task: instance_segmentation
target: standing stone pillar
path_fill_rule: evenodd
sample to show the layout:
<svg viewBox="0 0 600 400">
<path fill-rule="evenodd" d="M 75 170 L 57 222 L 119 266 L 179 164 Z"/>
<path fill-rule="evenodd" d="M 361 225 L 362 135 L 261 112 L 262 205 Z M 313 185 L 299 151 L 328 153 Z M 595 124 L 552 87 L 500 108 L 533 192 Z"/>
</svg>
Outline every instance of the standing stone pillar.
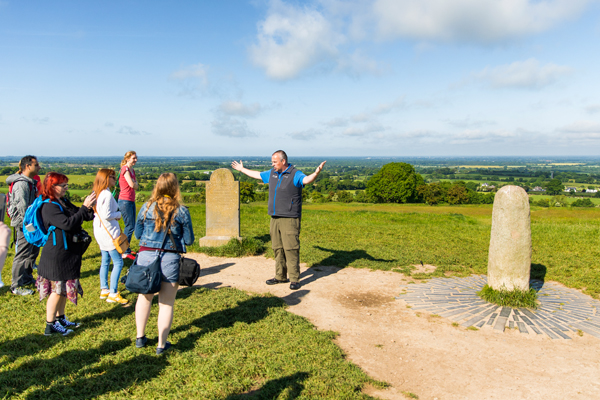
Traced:
<svg viewBox="0 0 600 400">
<path fill-rule="evenodd" d="M 205 247 L 219 246 L 227 244 L 233 237 L 241 241 L 240 232 L 240 199 L 239 182 L 234 180 L 233 174 L 227 169 L 223 168 L 214 171 L 211 175 L 210 181 L 206 185 L 206 236 L 199 240 L 199 245 Z"/>
<path fill-rule="evenodd" d="M 492 289 L 513 291 L 517 290 L 528 291 L 529 287 L 532 248 L 531 243 L 530 210 L 528 195 L 523 188 L 516 186 L 504 186 L 497 193 L 495 197 L 493 207 L 491 237 L 490 241 L 488 263 L 488 284 Z"/>
</svg>

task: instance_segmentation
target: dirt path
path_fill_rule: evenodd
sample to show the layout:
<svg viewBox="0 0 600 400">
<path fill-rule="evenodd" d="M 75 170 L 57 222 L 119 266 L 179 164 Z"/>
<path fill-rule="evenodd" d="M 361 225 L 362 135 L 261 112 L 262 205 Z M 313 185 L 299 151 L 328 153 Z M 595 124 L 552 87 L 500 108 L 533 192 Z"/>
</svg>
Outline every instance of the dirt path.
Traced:
<svg viewBox="0 0 600 400">
<path fill-rule="evenodd" d="M 553 340 L 546 337 L 519 334 L 517 330 L 496 334 L 491 328 L 474 331 L 452 326 L 449 320 L 410 310 L 404 301 L 394 299 L 400 292 L 399 285 L 411 280 L 398 273 L 349 268 L 342 269 L 331 267 L 301 268 L 301 290 L 291 291 L 286 284 L 267 286 L 264 281 L 274 276 L 274 260 L 258 257 L 236 258 L 218 258 L 195 254 L 203 268 L 200 284 L 205 287 L 216 288 L 228 286 L 257 293 L 268 292 L 280 297 L 290 306 L 289 311 L 307 318 L 319 329 L 339 332 L 337 343 L 345 352 L 349 360 L 358 365 L 372 377 L 389 383 L 392 387 L 383 391 L 369 388 L 365 391 L 373 396 L 388 399 L 404 399 L 402 392 L 414 393 L 421 399 L 600 399 L 600 340 L 585 334 L 572 340 Z"/>
</svg>

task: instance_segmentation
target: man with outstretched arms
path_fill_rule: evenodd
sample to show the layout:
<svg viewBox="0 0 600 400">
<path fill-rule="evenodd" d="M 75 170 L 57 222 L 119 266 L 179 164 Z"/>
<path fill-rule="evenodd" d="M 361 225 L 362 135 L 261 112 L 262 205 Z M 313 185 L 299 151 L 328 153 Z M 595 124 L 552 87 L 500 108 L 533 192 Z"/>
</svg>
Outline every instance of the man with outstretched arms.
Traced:
<svg viewBox="0 0 600 400">
<path fill-rule="evenodd" d="M 290 289 L 295 290 L 300 289 L 299 278 L 300 273 L 299 266 L 299 253 L 300 245 L 299 238 L 301 223 L 302 199 L 302 190 L 304 186 L 313 182 L 321 172 L 326 161 L 322 162 L 317 168 L 314 173 L 307 176 L 289 163 L 286 153 L 280 149 L 271 156 L 272 170 L 262 172 L 246 169 L 241 160 L 232 162 L 232 168 L 250 177 L 261 180 L 269 185 L 269 194 L 268 211 L 271 216 L 270 232 L 276 263 L 276 277 L 265 281 L 269 285 L 291 282 Z"/>
<path fill-rule="evenodd" d="M 32 204 L 37 195 L 37 183 L 34 177 L 38 174 L 40 167 L 36 157 L 30 155 L 22 158 L 19 165 L 20 169 L 18 173 L 9 176 L 6 180 L 7 185 L 12 184 L 9 207 L 7 211 L 11 219 L 11 225 L 15 232 L 15 241 L 16 245 L 12 268 L 12 277 L 11 290 L 13 294 L 20 295 L 30 295 L 34 293 L 31 289 L 24 287 L 35 283 L 33 276 L 33 267 L 39 253 L 39 248 L 27 242 L 24 236 L 22 223 L 28 206 Z"/>
</svg>

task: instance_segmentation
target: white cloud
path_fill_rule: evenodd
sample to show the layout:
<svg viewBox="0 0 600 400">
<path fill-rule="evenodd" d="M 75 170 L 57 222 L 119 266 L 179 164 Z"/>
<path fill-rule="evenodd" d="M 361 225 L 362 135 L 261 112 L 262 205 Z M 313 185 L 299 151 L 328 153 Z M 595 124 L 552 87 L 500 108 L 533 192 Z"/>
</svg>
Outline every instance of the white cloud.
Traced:
<svg viewBox="0 0 600 400">
<path fill-rule="evenodd" d="M 343 127 L 348 126 L 349 122 L 347 118 L 336 117 L 336 118 L 330 120 L 322 123 L 324 124 L 324 125 L 328 127 Z"/>
<path fill-rule="evenodd" d="M 258 43 L 250 47 L 251 58 L 256 65 L 265 69 L 267 76 L 277 80 L 286 80 L 296 77 L 300 72 L 313 66 L 322 61 L 335 58 L 338 52 L 337 47 L 342 40 L 342 36 L 335 32 L 330 23 L 319 11 L 305 7 L 296 7 L 286 4 L 279 0 L 273 0 L 270 4 L 269 13 L 265 20 L 259 23 L 258 30 Z"/>
<path fill-rule="evenodd" d="M 484 126 L 492 125 L 496 125 L 496 121 L 484 120 L 474 120 L 469 117 L 459 120 L 442 120 L 455 128 L 480 128 Z"/>
<path fill-rule="evenodd" d="M 241 138 L 242 137 L 253 137 L 258 135 L 249 129 L 246 121 L 240 119 L 222 115 L 211 122 L 212 128 L 212 132 L 216 135 L 221 136 Z"/>
<path fill-rule="evenodd" d="M 305 71 L 319 66 L 356 76 L 363 73 L 380 74 L 386 71 L 368 55 L 371 44 L 383 40 L 412 40 L 419 49 L 434 43 L 455 42 L 489 46 L 544 32 L 581 15 L 589 5 L 598 0 L 318 0 L 311 2 L 296 2 L 290 4 L 280 0 L 270 0 L 266 18 L 258 24 L 256 42 L 249 47 L 249 54 L 254 64 L 264 69 L 268 77 L 277 80 L 287 80 L 295 78 Z"/>
<path fill-rule="evenodd" d="M 532 58 L 527 60 L 514 62 L 510 64 L 502 65 L 493 68 L 487 67 L 480 72 L 473 74 L 474 79 L 485 82 L 494 88 L 515 88 L 538 89 L 549 85 L 556 82 L 558 78 L 571 72 L 571 68 L 550 63 L 543 65 L 536 59 Z"/>
<path fill-rule="evenodd" d="M 600 104 L 593 104 L 586 107 L 585 108 L 586 112 L 590 114 L 593 114 L 600 113 Z"/>
<path fill-rule="evenodd" d="M 224 101 L 219 107 L 219 111 L 226 115 L 235 116 L 246 117 L 248 118 L 257 116 L 263 109 L 259 103 L 255 103 L 247 105 L 241 102 L 237 101 Z"/>
<path fill-rule="evenodd" d="M 545 31 L 565 21 L 580 15 L 587 5 L 594 0 L 375 0 L 373 7 L 374 19 L 381 37 L 393 39 L 398 38 L 411 38 L 419 40 L 446 41 L 455 41 L 486 44 L 495 43 Z"/>
<path fill-rule="evenodd" d="M 43 125 L 47 124 L 50 120 L 50 118 L 48 117 L 22 117 L 21 120 L 27 122 L 37 123 L 38 124 Z"/>
<path fill-rule="evenodd" d="M 291 138 L 297 140 L 301 140 L 306 141 L 314 139 L 322 134 L 320 131 L 313 129 L 309 129 L 307 130 L 294 132 L 290 134 Z"/>
<path fill-rule="evenodd" d="M 600 133 L 600 123 L 593 121 L 578 121 L 571 124 L 565 126 L 559 129 L 559 132 L 566 133 L 584 134 L 589 133 Z"/>
<path fill-rule="evenodd" d="M 133 136 L 140 135 L 150 135 L 150 133 L 149 132 L 135 129 L 129 126 L 121 126 L 117 132 L 117 133 L 127 135 L 135 135 Z"/>
<path fill-rule="evenodd" d="M 378 123 L 374 123 L 366 126 L 356 127 L 351 127 L 347 128 L 340 133 L 344 136 L 351 136 L 353 137 L 370 135 L 370 134 L 384 131 L 385 127 Z"/>
<path fill-rule="evenodd" d="M 207 83 L 207 77 L 208 67 L 200 63 L 199 64 L 188 66 L 176 71 L 171 74 L 171 79 L 178 80 L 183 80 L 192 78 L 199 79 L 205 84 Z"/>
</svg>

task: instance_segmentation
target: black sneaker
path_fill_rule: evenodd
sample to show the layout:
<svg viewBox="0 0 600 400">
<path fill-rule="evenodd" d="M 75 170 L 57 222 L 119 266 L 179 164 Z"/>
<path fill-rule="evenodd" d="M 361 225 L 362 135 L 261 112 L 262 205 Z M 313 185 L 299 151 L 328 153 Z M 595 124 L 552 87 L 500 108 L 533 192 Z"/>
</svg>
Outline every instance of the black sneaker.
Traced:
<svg viewBox="0 0 600 400">
<path fill-rule="evenodd" d="M 69 329 L 67 329 L 61 325 L 58 321 L 55 321 L 54 324 L 48 324 L 47 322 L 44 335 L 46 336 L 50 336 L 54 334 L 61 334 L 62 336 L 66 336 L 73 332 L 73 330 Z"/>
<path fill-rule="evenodd" d="M 69 321 L 66 317 L 56 319 L 58 320 L 56 321 L 65 328 L 78 328 L 82 324 Z"/>
<path fill-rule="evenodd" d="M 156 353 L 157 355 L 161 355 L 162 354 L 168 350 L 172 347 L 170 342 L 168 341 L 164 344 L 166 345 L 162 348 L 158 348 L 156 349 Z"/>
<path fill-rule="evenodd" d="M 290 289 L 293 290 L 298 290 L 301 286 L 299 282 L 292 282 L 290 285 Z"/>
<path fill-rule="evenodd" d="M 142 336 L 144 337 L 136 338 L 136 343 L 135 343 L 137 348 L 142 348 L 146 346 L 147 340 L 148 340 L 146 336 Z"/>
</svg>

